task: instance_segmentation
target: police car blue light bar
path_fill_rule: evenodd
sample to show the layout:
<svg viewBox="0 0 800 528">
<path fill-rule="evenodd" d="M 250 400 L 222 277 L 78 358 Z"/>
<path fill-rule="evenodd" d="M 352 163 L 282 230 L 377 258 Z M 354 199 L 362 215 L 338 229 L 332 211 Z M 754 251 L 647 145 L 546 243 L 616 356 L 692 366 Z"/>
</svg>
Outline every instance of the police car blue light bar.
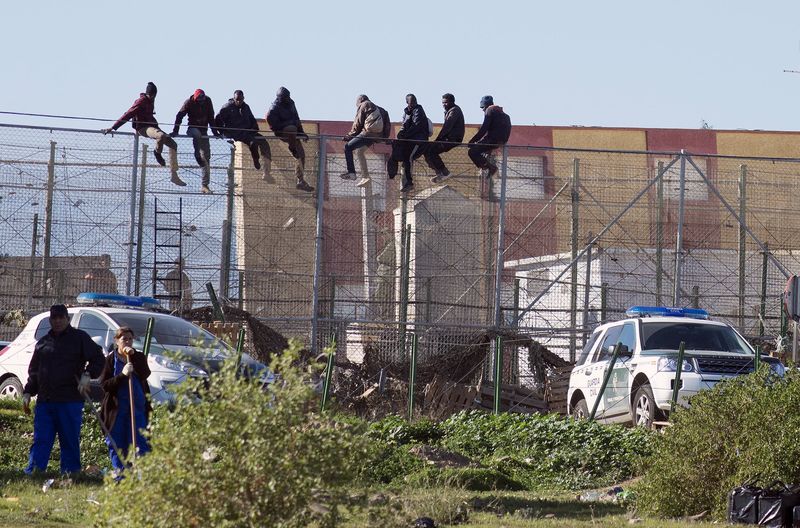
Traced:
<svg viewBox="0 0 800 528">
<path fill-rule="evenodd" d="M 698 319 L 709 319 L 709 315 L 707 311 L 702 309 L 689 308 L 638 306 L 632 306 L 625 313 L 629 317 L 667 316 L 674 317 L 684 317 Z"/>
<path fill-rule="evenodd" d="M 76 300 L 78 304 L 104 304 L 116 306 L 120 306 L 134 308 L 159 308 L 161 305 L 160 301 L 152 297 L 138 296 L 132 296 L 116 294 L 89 292 L 79 293 Z"/>
</svg>

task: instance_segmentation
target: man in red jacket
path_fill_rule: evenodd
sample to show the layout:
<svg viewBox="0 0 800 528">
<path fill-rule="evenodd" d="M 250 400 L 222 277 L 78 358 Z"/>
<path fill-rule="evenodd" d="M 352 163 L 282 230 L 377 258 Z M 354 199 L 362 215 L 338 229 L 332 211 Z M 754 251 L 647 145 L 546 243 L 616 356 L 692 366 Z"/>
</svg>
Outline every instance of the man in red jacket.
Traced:
<svg viewBox="0 0 800 528">
<path fill-rule="evenodd" d="M 210 164 L 211 154 L 208 131 L 210 125 L 215 136 L 220 132 L 214 127 L 214 112 L 212 100 L 201 89 L 197 89 L 183 104 L 176 116 L 174 127 L 170 137 L 175 138 L 178 134 L 184 116 L 188 115 L 187 135 L 192 137 L 195 157 L 198 164 L 203 170 L 201 192 L 205 194 L 212 193 L 209 188 L 210 180 Z"/>
<path fill-rule="evenodd" d="M 170 160 L 171 182 L 179 186 L 187 185 L 178 177 L 177 144 L 170 136 L 158 127 L 158 123 L 154 116 L 154 101 L 158 90 L 154 83 L 148 82 L 145 92 L 140 94 L 129 110 L 124 113 L 110 128 L 100 130 L 104 134 L 117 130 L 126 122 L 130 120 L 134 129 L 139 135 L 157 140 L 153 154 L 160 166 L 166 166 L 165 161 L 161 153 L 165 144 L 170 150 Z"/>
</svg>

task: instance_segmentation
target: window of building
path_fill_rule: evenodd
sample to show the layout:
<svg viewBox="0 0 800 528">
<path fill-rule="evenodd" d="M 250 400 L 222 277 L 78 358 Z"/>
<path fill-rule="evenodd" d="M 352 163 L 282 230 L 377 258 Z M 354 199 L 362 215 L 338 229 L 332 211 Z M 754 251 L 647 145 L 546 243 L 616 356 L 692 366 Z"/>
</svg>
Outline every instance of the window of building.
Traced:
<svg viewBox="0 0 800 528">
<path fill-rule="evenodd" d="M 507 159 L 506 174 L 507 178 L 506 191 L 506 198 L 512 200 L 535 200 L 544 198 L 544 176 L 545 158 L 541 156 L 511 157 Z M 499 197 L 501 193 L 501 177 L 492 177 L 492 191 L 495 196 Z"/>
<path fill-rule="evenodd" d="M 685 200 L 708 200 L 708 188 L 702 177 L 697 171 L 694 166 L 687 162 L 685 165 Z M 679 199 L 680 195 L 680 160 L 678 160 L 663 174 L 663 186 L 665 199 Z M 706 160 L 701 158 L 692 158 L 692 159 L 707 177 L 707 167 Z M 658 162 L 663 162 L 665 167 L 670 163 L 671 159 L 656 159 L 654 164 L 657 172 Z"/>
</svg>

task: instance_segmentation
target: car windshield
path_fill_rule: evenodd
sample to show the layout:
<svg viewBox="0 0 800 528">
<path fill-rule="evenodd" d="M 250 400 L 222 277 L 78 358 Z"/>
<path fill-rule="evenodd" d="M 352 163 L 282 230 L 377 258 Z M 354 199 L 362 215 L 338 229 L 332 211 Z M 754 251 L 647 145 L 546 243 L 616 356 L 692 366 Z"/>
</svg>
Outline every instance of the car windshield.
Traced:
<svg viewBox="0 0 800 528">
<path fill-rule="evenodd" d="M 135 313 L 125 312 L 107 314 L 120 326 L 129 326 L 140 340 L 146 335 L 148 317 L 154 317 L 153 342 L 163 345 L 182 346 L 215 346 L 225 351 L 229 348 L 221 342 L 211 333 L 189 322 L 174 316 L 155 314 L 148 312 Z"/>
<path fill-rule="evenodd" d="M 678 350 L 680 343 L 685 341 L 685 350 L 727 352 L 741 354 L 752 354 L 752 351 L 746 342 L 731 328 L 727 326 L 699 323 L 659 322 L 652 322 L 642 321 L 642 350 Z"/>
</svg>

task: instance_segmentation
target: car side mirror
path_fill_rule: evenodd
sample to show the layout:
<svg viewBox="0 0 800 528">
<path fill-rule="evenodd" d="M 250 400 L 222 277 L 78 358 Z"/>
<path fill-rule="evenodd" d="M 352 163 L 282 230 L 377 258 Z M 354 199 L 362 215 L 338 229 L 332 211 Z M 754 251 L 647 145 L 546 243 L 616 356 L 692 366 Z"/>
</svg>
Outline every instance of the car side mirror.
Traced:
<svg viewBox="0 0 800 528">
<path fill-rule="evenodd" d="M 617 353 L 618 357 L 630 357 L 632 356 L 632 352 L 627 345 L 621 344 L 619 344 Z"/>
</svg>

